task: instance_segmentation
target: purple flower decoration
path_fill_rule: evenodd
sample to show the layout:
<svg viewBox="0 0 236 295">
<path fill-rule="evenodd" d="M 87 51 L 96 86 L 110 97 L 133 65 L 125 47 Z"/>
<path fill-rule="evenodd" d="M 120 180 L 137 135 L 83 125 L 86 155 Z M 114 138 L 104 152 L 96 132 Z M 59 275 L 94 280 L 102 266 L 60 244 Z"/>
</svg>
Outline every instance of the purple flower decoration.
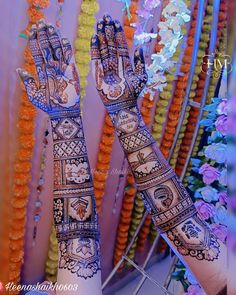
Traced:
<svg viewBox="0 0 236 295">
<path fill-rule="evenodd" d="M 227 117 L 224 115 L 222 115 L 218 117 L 215 123 L 215 126 L 218 131 L 224 136 L 227 135 L 228 128 Z"/>
<path fill-rule="evenodd" d="M 227 227 L 223 225 L 217 224 L 211 224 L 210 226 L 212 230 L 212 231 L 218 239 L 222 241 L 224 243 L 226 241 L 227 235 Z"/>
<path fill-rule="evenodd" d="M 183 294 L 185 295 L 202 295 L 204 294 L 203 291 L 199 285 L 190 285 L 188 288 L 186 293 Z"/>
<path fill-rule="evenodd" d="M 217 163 L 222 164 L 226 162 L 227 158 L 227 148 L 225 144 L 219 143 L 214 143 L 208 146 L 207 146 L 204 153 L 206 157 L 216 161 Z"/>
<path fill-rule="evenodd" d="M 218 191 L 214 188 L 208 185 L 207 186 L 200 188 L 195 191 L 195 198 L 203 198 L 203 200 L 209 203 L 211 203 L 213 201 L 218 201 L 219 197 L 218 195 Z"/>
<path fill-rule="evenodd" d="M 222 205 L 218 202 L 216 205 L 216 212 L 214 216 L 214 219 L 215 223 L 220 224 L 227 225 L 228 218 L 227 209 Z"/>
<path fill-rule="evenodd" d="M 209 185 L 219 178 L 220 173 L 217 169 L 206 163 L 202 165 L 199 170 L 199 173 L 203 175 L 203 179 L 204 183 Z"/>
<path fill-rule="evenodd" d="M 198 213 L 203 220 L 206 220 L 213 216 L 215 212 L 215 207 L 211 204 L 209 204 L 201 200 L 196 202 L 195 201 L 195 206 L 197 210 Z"/>
</svg>

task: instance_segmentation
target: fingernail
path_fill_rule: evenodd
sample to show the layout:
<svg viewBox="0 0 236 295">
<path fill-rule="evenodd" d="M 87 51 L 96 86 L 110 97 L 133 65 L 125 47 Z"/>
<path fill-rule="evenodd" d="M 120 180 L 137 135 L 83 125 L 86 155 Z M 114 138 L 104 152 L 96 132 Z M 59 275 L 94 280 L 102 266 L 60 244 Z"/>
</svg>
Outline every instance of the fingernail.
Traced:
<svg viewBox="0 0 236 295">
<path fill-rule="evenodd" d="M 98 36 L 95 34 L 94 34 L 91 39 L 91 43 L 93 44 L 97 44 L 98 40 Z"/>
<path fill-rule="evenodd" d="M 33 24 L 31 27 L 29 34 L 29 37 L 35 36 L 36 32 L 37 32 L 37 28 L 36 24 Z"/>
<path fill-rule="evenodd" d="M 116 19 L 114 23 L 116 28 L 118 29 L 122 28 L 122 27 L 119 21 L 117 20 Z"/>
<path fill-rule="evenodd" d="M 110 15 L 109 14 L 105 14 L 103 18 L 106 24 L 110 24 L 112 21 L 112 19 Z"/>
<path fill-rule="evenodd" d="M 38 23 L 39 30 L 40 29 L 46 27 L 46 24 L 44 19 L 41 19 Z"/>
<path fill-rule="evenodd" d="M 65 45 L 69 44 L 69 40 L 66 38 L 62 38 L 61 41 L 63 45 Z"/>
<path fill-rule="evenodd" d="M 23 77 L 26 76 L 26 72 L 22 69 L 21 68 L 17 68 L 16 71 L 17 73 L 20 77 L 21 79 L 25 78 Z"/>
<path fill-rule="evenodd" d="M 97 24 L 97 28 L 100 30 L 102 30 L 104 27 L 104 20 L 103 19 L 99 19 Z"/>
<path fill-rule="evenodd" d="M 48 34 L 53 34 L 55 32 L 55 28 L 52 24 L 48 24 L 47 27 L 47 31 L 50 33 Z"/>
</svg>

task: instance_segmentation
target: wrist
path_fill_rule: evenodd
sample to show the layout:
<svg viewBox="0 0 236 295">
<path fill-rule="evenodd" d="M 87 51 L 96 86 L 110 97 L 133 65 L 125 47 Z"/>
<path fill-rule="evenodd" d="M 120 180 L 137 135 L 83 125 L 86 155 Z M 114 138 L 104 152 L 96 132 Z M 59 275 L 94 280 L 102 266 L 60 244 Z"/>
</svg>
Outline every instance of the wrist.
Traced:
<svg viewBox="0 0 236 295">
<path fill-rule="evenodd" d="M 135 107 L 137 107 L 137 100 L 132 97 L 130 98 L 124 97 L 123 99 L 122 97 L 117 100 L 111 101 L 108 102 L 110 103 L 105 103 L 104 101 L 104 105 L 106 109 L 110 116 L 111 116 L 119 112 L 119 111 Z"/>
<path fill-rule="evenodd" d="M 73 117 L 81 117 L 81 113 L 79 108 L 75 109 L 69 109 L 63 108 L 59 110 L 46 111 L 49 116 L 50 120 L 57 119 Z"/>
</svg>

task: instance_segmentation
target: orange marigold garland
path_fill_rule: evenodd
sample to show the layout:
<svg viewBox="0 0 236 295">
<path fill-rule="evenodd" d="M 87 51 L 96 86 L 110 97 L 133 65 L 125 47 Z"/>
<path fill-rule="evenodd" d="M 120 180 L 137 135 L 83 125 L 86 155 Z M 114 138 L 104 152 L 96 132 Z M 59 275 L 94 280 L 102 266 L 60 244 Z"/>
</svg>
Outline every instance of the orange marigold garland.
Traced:
<svg viewBox="0 0 236 295">
<path fill-rule="evenodd" d="M 189 95 L 193 102 L 201 103 L 201 101 L 205 84 L 206 71 L 201 71 L 199 75 L 199 67 L 201 70 L 201 65 L 206 63 L 206 58 L 205 56 L 208 52 L 209 41 L 210 37 L 212 16 L 212 4 L 208 4 L 206 8 L 206 18 L 204 18 L 203 23 L 202 33 L 200 39 L 198 55 L 195 72 L 196 77 L 198 74 L 198 82 L 193 81 L 191 88 L 190 95 Z M 196 126 L 199 112 L 199 108 L 191 106 L 186 114 L 185 118 L 186 120 L 182 126 L 180 132 L 178 140 L 179 141 L 175 149 L 174 155 L 178 155 L 176 158 L 176 162 L 175 171 L 177 175 L 180 175 L 185 164 L 186 159 L 192 141 L 192 137 Z"/>
<path fill-rule="evenodd" d="M 134 196 L 136 195 L 137 191 L 135 183 L 134 178 L 131 172 L 129 172 L 127 176 L 126 184 L 123 199 L 122 206 L 120 214 L 119 226 L 118 227 L 116 241 L 115 250 L 113 260 L 114 265 L 116 265 L 121 258 L 125 250 L 127 245 L 128 235 L 128 231 L 130 224 L 132 216 L 132 211 L 134 204 Z"/>
<path fill-rule="evenodd" d="M 98 155 L 97 162 L 94 174 L 94 190 L 95 194 L 97 211 L 100 213 L 101 209 L 102 202 L 104 194 L 106 181 L 108 176 L 108 172 L 110 167 L 111 155 L 114 139 L 114 129 L 112 123 L 108 114 L 106 113 L 105 115 L 104 126 L 102 131 L 101 142 L 100 142 Z"/>
<path fill-rule="evenodd" d="M 36 111 L 29 101 L 26 93 L 24 87 L 22 87 L 22 94 L 20 99 L 19 116 L 17 125 L 19 136 L 19 146 L 16 154 L 16 158 L 14 167 L 13 190 L 13 196 L 11 201 L 12 213 L 9 236 L 10 251 L 9 264 L 10 269 L 9 274 L 9 281 L 18 284 L 20 280 L 21 269 L 24 259 L 24 239 L 26 219 L 26 209 L 29 193 L 29 182 L 31 178 L 30 172 L 31 166 L 30 162 L 33 153 L 34 139 L 34 122 Z M 25 31 L 25 35 L 27 35 L 32 24 L 44 17 L 44 15 L 41 9 L 46 8 L 49 4 L 49 0 L 28 0 L 29 6 L 28 11 L 29 23 Z M 24 68 L 30 72 L 36 74 L 34 63 L 30 52 L 28 46 L 27 46 L 24 52 L 24 57 L 25 63 Z M 18 294 L 19 292 L 15 290 L 14 294 Z"/>
</svg>

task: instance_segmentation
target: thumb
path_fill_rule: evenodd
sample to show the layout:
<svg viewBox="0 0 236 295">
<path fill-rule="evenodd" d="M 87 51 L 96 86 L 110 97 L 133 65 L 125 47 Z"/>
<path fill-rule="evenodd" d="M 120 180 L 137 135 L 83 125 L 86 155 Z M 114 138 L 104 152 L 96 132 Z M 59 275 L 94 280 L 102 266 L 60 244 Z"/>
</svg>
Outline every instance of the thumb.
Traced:
<svg viewBox="0 0 236 295">
<path fill-rule="evenodd" d="M 30 96 L 35 96 L 36 93 L 38 89 L 37 85 L 33 76 L 29 73 L 23 69 L 19 68 L 17 68 L 16 71 L 19 75 L 20 78 L 24 84 L 27 93 L 30 99 L 31 99 Z"/>
<path fill-rule="evenodd" d="M 144 80 L 146 80 L 142 82 L 146 82 L 147 80 L 147 76 L 145 68 L 145 61 L 144 57 L 143 50 L 142 48 L 139 48 L 135 50 L 134 55 L 134 70 L 137 75 Z"/>
<path fill-rule="evenodd" d="M 20 78 L 24 84 L 29 100 L 31 101 L 33 105 L 45 111 L 46 111 L 46 106 L 44 102 L 40 97 L 38 91 L 39 90 L 35 80 L 33 76 L 29 73 L 23 69 L 20 68 L 16 69 L 16 70 L 19 75 Z"/>
</svg>

